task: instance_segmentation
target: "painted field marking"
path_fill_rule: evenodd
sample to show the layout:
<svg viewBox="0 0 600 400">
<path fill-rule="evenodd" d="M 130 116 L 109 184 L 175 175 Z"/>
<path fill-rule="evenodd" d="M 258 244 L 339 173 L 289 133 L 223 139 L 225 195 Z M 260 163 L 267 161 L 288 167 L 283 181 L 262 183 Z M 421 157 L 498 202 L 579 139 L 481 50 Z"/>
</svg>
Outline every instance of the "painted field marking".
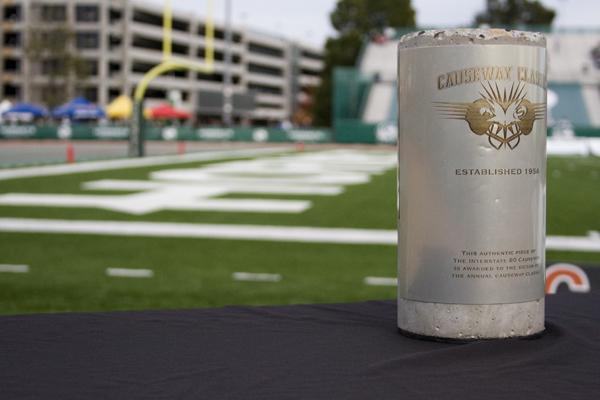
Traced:
<svg viewBox="0 0 600 400">
<path fill-rule="evenodd" d="M 246 194 L 291 194 L 326 196 L 336 196 L 343 193 L 343 187 L 339 186 L 329 186 L 317 184 L 313 185 L 303 185 L 291 184 L 285 185 L 279 182 L 274 183 L 264 182 L 252 182 L 248 183 L 240 182 L 228 182 L 228 178 L 222 178 L 219 180 L 215 179 L 212 181 L 184 182 L 186 181 L 179 182 L 140 180 L 117 180 L 107 179 L 87 182 L 83 183 L 82 187 L 87 190 L 134 191 L 174 189 L 181 191 L 200 191 L 200 195 L 205 194 L 201 191 L 214 190 L 219 190 L 219 195 L 227 194 L 227 192 L 232 192 Z"/>
<path fill-rule="evenodd" d="M 0 205 L 47 207 L 80 208 L 96 208 L 129 213 L 135 215 L 140 215 L 165 210 L 188 211 L 218 211 L 270 213 L 301 213 L 311 207 L 311 201 L 295 200 L 241 199 L 214 199 L 208 198 L 204 199 L 199 195 L 194 199 L 192 191 L 166 190 L 162 192 L 149 192 L 126 195 L 75 195 L 53 194 L 12 194 L 0 195 Z M 205 193 L 208 190 L 199 189 Z"/>
<path fill-rule="evenodd" d="M 590 231 L 587 236 L 580 237 L 574 236 L 547 236 L 546 241 L 546 250 L 565 251 L 595 252 L 600 252 L 600 236 L 594 231 Z"/>
<path fill-rule="evenodd" d="M 282 280 L 282 276 L 280 274 L 260 273 L 236 272 L 232 273 L 232 279 L 236 281 L 241 281 L 264 282 L 279 282 Z"/>
<path fill-rule="evenodd" d="M 209 151 L 198 153 L 192 153 L 184 155 L 147 157 L 143 158 L 109 160 L 88 162 L 75 164 L 54 165 L 34 167 L 17 168 L 4 170 L 0 170 L 0 180 L 47 176 L 63 175 L 79 173 L 141 167 L 207 161 L 256 156 L 287 152 L 294 149 L 291 147 L 287 148 L 282 147 L 278 148 L 243 149 L 235 150 Z"/>
<path fill-rule="evenodd" d="M 3 264 L 0 264 L 0 273 L 28 273 L 29 271 L 29 266 L 27 265 L 4 264 Z"/>
<path fill-rule="evenodd" d="M 154 275 L 154 271 L 147 269 L 137 269 L 115 268 L 106 268 L 106 276 L 116 277 L 137 278 L 152 278 Z"/>
<path fill-rule="evenodd" d="M 0 231 L 11 232 L 62 233 L 122 236 L 169 237 L 220 239 L 230 239 L 262 241 L 352 244 L 375 244 L 396 245 L 396 230 L 381 230 L 334 228 L 293 227 L 283 226 L 235 225 L 173 223 L 136 222 L 122 221 L 101 221 L 0 218 Z"/>
<path fill-rule="evenodd" d="M 397 245 L 397 231 L 393 230 L 280 226 L 252 225 L 206 224 L 116 221 L 65 220 L 51 219 L 34 219 L 0 218 L 0 232 L 39 233 L 82 234 L 117 236 L 163 237 L 219 239 L 284 242 L 352 244 L 373 245 Z M 600 238 L 593 234 L 586 236 L 548 236 L 546 240 L 546 250 L 557 251 L 600 252 Z"/>
<path fill-rule="evenodd" d="M 397 278 L 387 277 L 375 277 L 369 276 L 364 278 L 364 282 L 366 285 L 375 286 L 397 286 L 398 283 Z"/>
<path fill-rule="evenodd" d="M 308 154 L 280 155 L 255 159 L 226 161 L 205 165 L 195 168 L 171 169 L 150 173 L 151 180 L 103 180 L 84 183 L 83 189 L 141 191 L 133 193 L 101 195 L 96 194 L 0 193 L 0 205 L 17 206 L 75 208 L 96 208 L 138 215 L 167 210 L 186 211 L 250 212 L 263 213 L 301 213 L 312 207 L 312 202 L 304 199 L 270 199 L 252 198 L 251 194 L 296 195 L 313 195 L 334 196 L 342 193 L 345 186 L 369 183 L 372 177 L 393 168 L 396 162 L 394 153 L 384 154 L 353 151 L 330 150 Z M 225 198 L 226 196 L 246 193 L 248 197 Z"/>
</svg>

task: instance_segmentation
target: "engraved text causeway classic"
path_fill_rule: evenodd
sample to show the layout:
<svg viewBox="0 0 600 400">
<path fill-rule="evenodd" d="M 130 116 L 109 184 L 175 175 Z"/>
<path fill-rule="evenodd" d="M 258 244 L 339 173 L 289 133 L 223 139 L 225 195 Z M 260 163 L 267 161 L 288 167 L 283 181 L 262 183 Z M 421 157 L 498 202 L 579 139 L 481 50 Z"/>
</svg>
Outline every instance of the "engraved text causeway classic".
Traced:
<svg viewBox="0 0 600 400">
<path fill-rule="evenodd" d="M 535 85 L 545 88 L 546 84 L 546 79 L 545 75 L 536 71 L 520 67 L 515 68 L 510 67 L 492 67 L 470 68 L 438 76 L 438 90 L 469 83 L 480 83 L 479 97 L 470 102 L 458 102 L 438 101 L 434 102 L 434 107 L 440 117 L 447 119 L 453 119 L 466 121 L 471 132 L 479 136 L 486 135 L 491 146 L 498 150 L 503 148 L 514 149 L 519 145 L 522 136 L 528 135 L 532 132 L 535 121 L 544 119 L 546 111 L 546 102 L 536 103 L 528 99 L 527 84 Z"/>
</svg>

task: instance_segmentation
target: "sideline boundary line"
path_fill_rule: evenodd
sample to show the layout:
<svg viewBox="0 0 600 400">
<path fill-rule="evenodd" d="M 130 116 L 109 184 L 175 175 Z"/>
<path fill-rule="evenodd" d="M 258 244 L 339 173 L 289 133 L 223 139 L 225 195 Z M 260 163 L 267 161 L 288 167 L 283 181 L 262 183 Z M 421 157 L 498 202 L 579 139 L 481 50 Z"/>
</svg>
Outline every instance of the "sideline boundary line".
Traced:
<svg viewBox="0 0 600 400">
<path fill-rule="evenodd" d="M 94 161 L 72 164 L 50 165 L 0 170 L 0 181 L 13 179 L 73 174 L 111 170 L 142 167 L 205 161 L 211 161 L 243 157 L 248 157 L 284 153 L 292 150 L 292 147 L 268 147 L 266 148 L 207 151 L 182 155 L 155 156 L 153 157 L 121 159 L 115 160 Z"/>
</svg>

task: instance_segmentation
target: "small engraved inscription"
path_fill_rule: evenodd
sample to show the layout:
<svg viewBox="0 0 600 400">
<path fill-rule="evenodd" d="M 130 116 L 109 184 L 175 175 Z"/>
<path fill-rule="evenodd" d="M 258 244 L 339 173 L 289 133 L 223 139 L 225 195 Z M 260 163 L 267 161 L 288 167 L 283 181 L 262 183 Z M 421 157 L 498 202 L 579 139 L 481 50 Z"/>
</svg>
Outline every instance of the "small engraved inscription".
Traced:
<svg viewBox="0 0 600 400">
<path fill-rule="evenodd" d="M 536 249 L 521 249 L 519 250 L 463 250 L 452 259 L 453 267 L 451 273 L 451 279 L 465 279 L 470 280 L 493 279 L 497 280 L 512 279 L 516 279 L 536 276 L 541 273 L 540 263 L 541 259 Z"/>
</svg>

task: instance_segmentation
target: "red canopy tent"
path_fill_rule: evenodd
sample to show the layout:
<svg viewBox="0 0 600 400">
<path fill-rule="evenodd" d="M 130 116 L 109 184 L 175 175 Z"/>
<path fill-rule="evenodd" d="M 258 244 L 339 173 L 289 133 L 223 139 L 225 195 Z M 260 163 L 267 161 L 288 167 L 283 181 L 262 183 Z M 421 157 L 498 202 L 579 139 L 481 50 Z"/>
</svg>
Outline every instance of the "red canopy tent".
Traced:
<svg viewBox="0 0 600 400">
<path fill-rule="evenodd" d="M 191 118 L 191 114 L 184 110 L 177 109 L 172 106 L 168 104 L 164 104 L 159 106 L 149 109 L 145 112 L 147 118 L 152 119 L 178 119 L 178 120 Z"/>
</svg>

